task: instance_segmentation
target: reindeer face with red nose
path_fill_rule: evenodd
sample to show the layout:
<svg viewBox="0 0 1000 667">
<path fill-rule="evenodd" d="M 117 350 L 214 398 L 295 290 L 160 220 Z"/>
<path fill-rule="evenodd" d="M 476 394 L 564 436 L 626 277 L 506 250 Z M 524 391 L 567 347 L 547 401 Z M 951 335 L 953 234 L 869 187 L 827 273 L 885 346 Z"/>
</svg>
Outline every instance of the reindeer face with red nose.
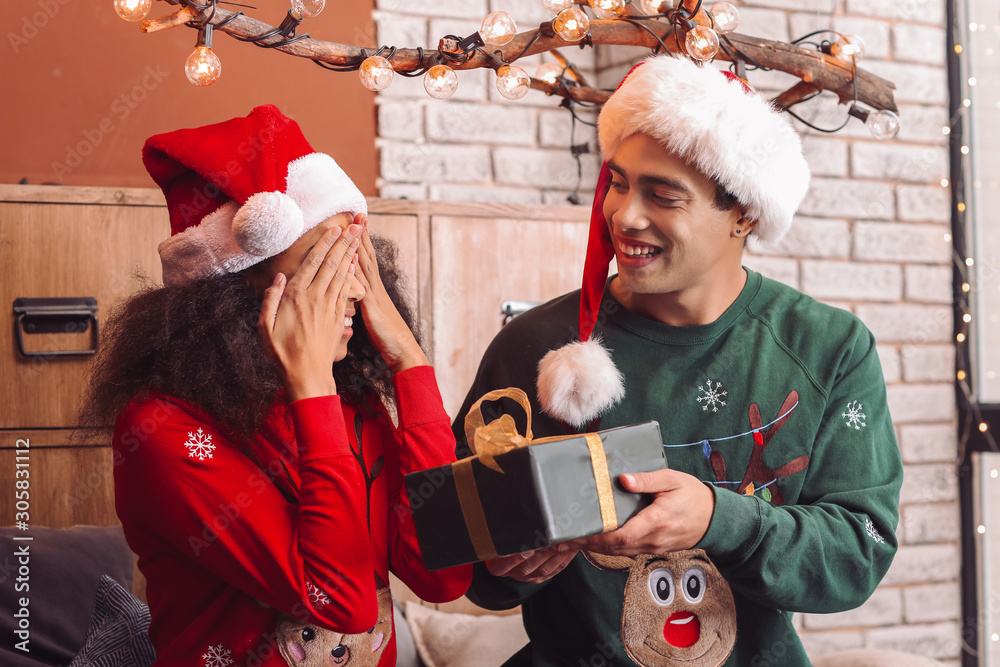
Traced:
<svg viewBox="0 0 1000 667">
<path fill-rule="evenodd" d="M 658 555 L 641 555 L 637 557 L 611 556 L 589 552 L 584 555 L 599 569 L 614 571 L 628 570 L 621 632 L 623 644 L 630 657 L 642 667 L 662 667 L 679 664 L 695 667 L 717 667 L 723 664 L 733 650 L 736 638 L 736 621 L 735 606 L 730 587 L 701 549 Z"/>
</svg>

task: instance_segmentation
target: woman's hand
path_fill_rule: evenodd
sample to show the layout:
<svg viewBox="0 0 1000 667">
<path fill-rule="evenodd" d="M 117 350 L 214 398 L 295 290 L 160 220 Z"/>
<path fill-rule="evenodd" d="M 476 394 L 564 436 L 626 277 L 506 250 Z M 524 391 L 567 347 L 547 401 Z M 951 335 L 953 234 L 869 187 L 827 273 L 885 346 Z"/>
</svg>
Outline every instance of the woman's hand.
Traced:
<svg viewBox="0 0 1000 667">
<path fill-rule="evenodd" d="M 337 393 L 332 373 L 333 363 L 343 334 L 350 276 L 356 272 L 354 261 L 360 241 L 357 237 L 361 228 L 354 226 L 345 231 L 335 224 L 320 237 L 290 280 L 279 272 L 272 284 L 264 293 L 258 328 L 266 348 L 279 364 L 290 401 Z"/>
<path fill-rule="evenodd" d="M 362 317 L 369 335 L 372 341 L 393 373 L 417 366 L 429 364 L 427 358 L 407 325 L 391 300 L 382 282 L 379 272 L 375 251 L 368 232 L 366 215 L 360 213 L 355 219 L 355 224 L 363 225 L 357 259 L 360 270 L 356 276 L 365 289 L 365 295 L 360 304 Z"/>
</svg>

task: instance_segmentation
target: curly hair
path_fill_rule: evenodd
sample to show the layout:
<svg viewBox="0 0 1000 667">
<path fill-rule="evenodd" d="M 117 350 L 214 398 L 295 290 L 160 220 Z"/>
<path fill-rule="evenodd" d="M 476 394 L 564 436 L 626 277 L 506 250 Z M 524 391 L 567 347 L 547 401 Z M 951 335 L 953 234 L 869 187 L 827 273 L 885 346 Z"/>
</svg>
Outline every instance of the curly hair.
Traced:
<svg viewBox="0 0 1000 667">
<path fill-rule="evenodd" d="M 257 431 L 283 386 L 277 365 L 268 355 L 256 327 L 262 299 L 241 272 L 202 279 L 185 285 L 166 287 L 147 286 L 120 304 L 104 324 L 100 350 L 93 366 L 79 421 L 84 428 L 110 429 L 119 413 L 133 398 L 150 393 L 163 393 L 199 406 L 245 443 Z M 332 366 L 338 393 L 362 408 L 375 398 L 390 404 L 394 398 L 390 370 L 369 337 L 360 308 L 354 318 L 354 333 L 348 343 L 347 357 Z M 398 251 L 394 243 L 385 237 L 373 236 L 380 275 L 388 294 L 419 342 L 413 310 L 403 295 L 404 282 L 398 267 Z"/>
</svg>

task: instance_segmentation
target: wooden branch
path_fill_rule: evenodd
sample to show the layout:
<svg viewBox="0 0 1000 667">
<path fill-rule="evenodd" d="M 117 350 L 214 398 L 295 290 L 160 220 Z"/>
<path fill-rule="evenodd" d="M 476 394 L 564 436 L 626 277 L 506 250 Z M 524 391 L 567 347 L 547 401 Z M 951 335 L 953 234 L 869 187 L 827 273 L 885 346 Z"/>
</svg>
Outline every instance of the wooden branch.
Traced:
<svg viewBox="0 0 1000 667">
<path fill-rule="evenodd" d="M 812 96 L 820 90 L 816 85 L 810 82 L 800 81 L 793 86 L 773 99 L 773 101 L 777 107 L 786 109 Z"/>
<path fill-rule="evenodd" d="M 183 7 L 175 12 L 165 16 L 154 19 L 143 20 L 140 25 L 140 31 L 144 33 L 152 33 L 186 24 L 188 22 L 195 19 L 198 15 L 194 11 L 187 7 Z"/>
<path fill-rule="evenodd" d="M 857 87 L 857 100 L 873 108 L 897 111 L 893 96 L 894 83 L 861 69 L 856 69 L 856 81 L 852 65 L 826 54 L 794 45 L 732 33 L 726 36 L 731 44 L 745 55 L 749 63 L 791 74 L 820 90 L 829 90 L 837 94 L 841 103 L 853 101 Z M 593 20 L 591 24 L 589 43 L 596 45 L 630 45 L 662 50 L 661 39 L 673 53 L 681 50 L 668 24 L 658 20 Z M 362 48 L 307 38 L 273 48 L 277 51 L 334 65 L 359 65 L 364 56 Z M 533 30 L 518 34 L 505 47 L 493 49 L 507 62 L 560 48 L 583 46 L 583 42 L 571 43 L 548 31 Z M 413 72 L 438 62 L 438 52 L 434 50 L 421 51 L 404 47 L 397 50 L 391 61 L 395 71 Z M 246 16 L 239 16 L 218 30 L 244 39 L 258 37 L 273 31 L 274 27 Z M 464 70 L 496 66 L 493 60 L 485 51 L 477 50 L 465 62 L 447 62 L 453 69 Z M 556 85 L 551 92 L 573 98 L 600 103 L 603 91 L 568 89 Z M 232 17 L 233 12 L 217 7 L 210 23 L 217 25 Z M 261 41 L 262 44 L 274 44 L 285 40 L 279 34 Z M 209 18 L 210 11 L 193 8 L 201 21 Z M 549 92 L 544 82 L 533 82 L 531 87 Z M 720 49 L 717 60 L 731 60 L 730 56 Z"/>
</svg>

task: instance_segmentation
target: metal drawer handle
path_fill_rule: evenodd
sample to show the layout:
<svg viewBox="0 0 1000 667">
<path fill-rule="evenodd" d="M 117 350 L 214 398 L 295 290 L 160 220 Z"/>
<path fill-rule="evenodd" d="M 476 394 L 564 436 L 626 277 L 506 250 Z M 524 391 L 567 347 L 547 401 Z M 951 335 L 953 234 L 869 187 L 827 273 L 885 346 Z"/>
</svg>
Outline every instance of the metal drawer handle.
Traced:
<svg viewBox="0 0 1000 667">
<path fill-rule="evenodd" d="M 98 309 L 96 298 L 90 297 L 59 297 L 57 298 L 16 298 L 13 303 L 13 311 L 16 316 L 16 336 L 18 351 L 23 357 L 85 356 L 96 354 L 99 336 L 98 320 L 95 314 Z M 27 352 L 24 343 L 24 334 L 61 333 L 84 333 L 90 327 L 92 331 L 92 347 L 88 349 Z"/>
</svg>

